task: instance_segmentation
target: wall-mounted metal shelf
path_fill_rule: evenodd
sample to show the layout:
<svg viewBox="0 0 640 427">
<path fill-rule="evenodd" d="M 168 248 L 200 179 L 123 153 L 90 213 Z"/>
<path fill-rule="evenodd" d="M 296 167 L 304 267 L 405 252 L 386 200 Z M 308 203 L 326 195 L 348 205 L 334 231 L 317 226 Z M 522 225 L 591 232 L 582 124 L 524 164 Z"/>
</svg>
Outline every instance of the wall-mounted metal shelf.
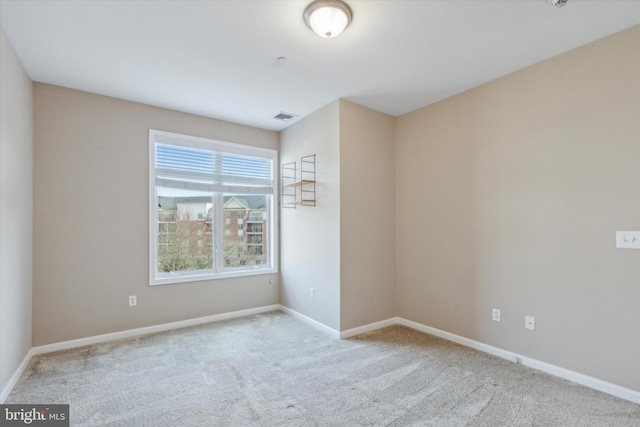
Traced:
<svg viewBox="0 0 640 427">
<path fill-rule="evenodd" d="M 291 185 L 296 183 L 297 162 L 283 163 L 281 167 L 281 202 L 283 208 L 295 208 L 295 204 L 297 199 L 297 194 L 296 187 Z"/>
<path fill-rule="evenodd" d="M 315 155 L 301 157 L 300 164 L 300 175 L 297 174 L 297 162 L 282 163 L 281 182 L 281 199 L 283 208 L 296 208 L 297 205 L 304 206 L 316 206 L 316 182 Z"/>
</svg>

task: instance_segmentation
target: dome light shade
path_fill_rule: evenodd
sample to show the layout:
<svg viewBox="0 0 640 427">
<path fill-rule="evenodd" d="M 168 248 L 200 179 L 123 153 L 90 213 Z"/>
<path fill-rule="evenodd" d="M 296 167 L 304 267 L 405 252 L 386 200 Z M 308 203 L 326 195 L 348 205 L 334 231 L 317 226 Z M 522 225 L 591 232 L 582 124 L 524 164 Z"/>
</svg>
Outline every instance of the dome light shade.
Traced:
<svg viewBox="0 0 640 427">
<path fill-rule="evenodd" d="M 307 7 L 304 13 L 304 22 L 317 34 L 323 38 L 332 38 L 338 35 L 351 23 L 352 17 L 352 12 L 349 6 L 341 0 L 316 0 Z"/>
</svg>

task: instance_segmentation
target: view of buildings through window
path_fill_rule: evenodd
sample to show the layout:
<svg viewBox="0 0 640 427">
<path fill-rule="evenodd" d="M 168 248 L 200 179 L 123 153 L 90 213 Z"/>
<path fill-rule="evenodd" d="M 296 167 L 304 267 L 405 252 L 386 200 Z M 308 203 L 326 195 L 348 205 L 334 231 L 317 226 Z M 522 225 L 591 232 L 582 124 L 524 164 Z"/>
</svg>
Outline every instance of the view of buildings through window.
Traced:
<svg viewBox="0 0 640 427">
<path fill-rule="evenodd" d="M 167 273 L 181 271 L 213 269 L 215 238 L 214 200 L 212 196 L 186 195 L 163 196 L 158 194 L 157 232 L 158 252 L 158 271 Z M 267 239 L 267 196 L 253 195 L 225 195 L 223 199 L 223 213 L 222 230 L 218 231 L 223 234 L 223 268 L 246 267 L 254 265 L 263 265 L 268 262 L 267 253 L 268 244 Z"/>
</svg>

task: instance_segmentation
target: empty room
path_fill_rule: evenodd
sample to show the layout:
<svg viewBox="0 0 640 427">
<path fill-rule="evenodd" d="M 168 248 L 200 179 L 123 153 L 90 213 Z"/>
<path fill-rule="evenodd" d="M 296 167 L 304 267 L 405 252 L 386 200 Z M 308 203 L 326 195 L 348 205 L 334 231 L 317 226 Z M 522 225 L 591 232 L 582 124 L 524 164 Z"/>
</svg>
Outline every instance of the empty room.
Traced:
<svg viewBox="0 0 640 427">
<path fill-rule="evenodd" d="M 165 0 L 0 0 L 0 425 L 83 426 L 640 426 L 640 1 L 614 0 Z"/>
</svg>

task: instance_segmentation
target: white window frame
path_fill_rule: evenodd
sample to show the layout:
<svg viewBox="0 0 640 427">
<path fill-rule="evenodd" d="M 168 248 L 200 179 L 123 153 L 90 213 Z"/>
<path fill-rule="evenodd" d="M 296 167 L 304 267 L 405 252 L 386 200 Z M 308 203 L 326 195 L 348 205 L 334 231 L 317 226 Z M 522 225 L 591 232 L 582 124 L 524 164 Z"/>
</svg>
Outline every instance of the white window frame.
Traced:
<svg viewBox="0 0 640 427">
<path fill-rule="evenodd" d="M 269 149 L 191 136 L 150 129 L 149 134 L 149 280 L 150 286 L 258 275 L 278 273 L 278 234 L 277 230 L 278 220 L 278 183 L 277 151 Z M 223 205 L 224 194 L 237 194 L 231 190 L 227 193 L 213 192 L 213 216 L 212 220 L 213 244 L 213 269 L 183 272 L 161 273 L 157 272 L 158 256 L 158 218 L 155 164 L 156 158 L 156 145 L 158 136 L 167 137 L 180 142 L 175 144 L 186 148 L 205 149 L 210 150 L 214 147 L 222 147 L 232 153 L 258 157 L 267 158 L 273 162 L 273 193 L 269 195 L 267 208 L 268 246 L 268 261 L 267 266 L 225 267 L 223 254 L 218 255 L 220 249 L 224 250 L 224 243 L 225 223 Z"/>
</svg>

